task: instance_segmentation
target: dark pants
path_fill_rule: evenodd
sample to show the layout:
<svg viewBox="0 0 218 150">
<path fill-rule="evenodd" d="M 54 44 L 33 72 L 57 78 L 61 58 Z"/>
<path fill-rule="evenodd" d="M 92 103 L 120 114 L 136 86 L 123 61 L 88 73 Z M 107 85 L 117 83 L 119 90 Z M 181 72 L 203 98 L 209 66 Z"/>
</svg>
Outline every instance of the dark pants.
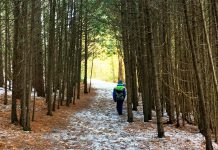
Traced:
<svg viewBox="0 0 218 150">
<path fill-rule="evenodd" d="M 124 100 L 118 100 L 117 103 L 117 111 L 119 115 L 122 115 L 123 104 Z"/>
</svg>

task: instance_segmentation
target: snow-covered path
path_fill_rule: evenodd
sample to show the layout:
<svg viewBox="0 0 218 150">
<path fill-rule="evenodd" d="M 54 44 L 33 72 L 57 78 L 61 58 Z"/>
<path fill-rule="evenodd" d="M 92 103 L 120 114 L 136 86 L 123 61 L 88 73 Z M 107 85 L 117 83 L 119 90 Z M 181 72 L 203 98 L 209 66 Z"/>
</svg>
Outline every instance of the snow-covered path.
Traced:
<svg viewBox="0 0 218 150">
<path fill-rule="evenodd" d="M 121 116 L 117 115 L 116 108 L 116 104 L 112 100 L 112 90 L 116 84 L 93 80 L 93 86 L 96 90 L 97 94 L 89 108 L 85 110 L 82 110 L 71 116 L 70 120 L 70 124 L 66 130 L 56 130 L 53 132 L 46 135 L 45 138 L 54 141 L 57 149 L 77 149 L 86 150 L 90 149 L 97 150 L 111 150 L 128 149 L 126 150 L 151 149 L 157 150 L 162 149 L 170 150 L 185 149 L 204 149 L 204 145 L 203 141 L 204 139 L 201 134 L 197 133 L 191 133 L 181 130 L 177 129 L 172 126 L 168 125 L 165 128 L 166 132 L 165 133 L 166 137 L 162 139 L 157 139 L 156 127 L 155 123 L 145 123 L 141 120 L 143 120 L 142 112 L 134 112 L 134 118 L 135 122 L 131 124 L 127 122 L 126 111 L 124 108 L 124 114 Z M 216 149 L 218 145 L 214 144 L 214 148 Z"/>
</svg>

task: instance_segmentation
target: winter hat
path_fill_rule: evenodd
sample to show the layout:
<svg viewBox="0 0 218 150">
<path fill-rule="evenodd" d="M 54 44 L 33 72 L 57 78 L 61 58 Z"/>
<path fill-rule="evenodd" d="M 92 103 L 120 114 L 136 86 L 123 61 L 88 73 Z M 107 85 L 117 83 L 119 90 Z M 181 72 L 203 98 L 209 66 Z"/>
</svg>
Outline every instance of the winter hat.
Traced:
<svg viewBox="0 0 218 150">
<path fill-rule="evenodd" d="M 122 80 L 119 80 L 118 83 L 118 85 L 123 85 L 123 84 Z"/>
</svg>

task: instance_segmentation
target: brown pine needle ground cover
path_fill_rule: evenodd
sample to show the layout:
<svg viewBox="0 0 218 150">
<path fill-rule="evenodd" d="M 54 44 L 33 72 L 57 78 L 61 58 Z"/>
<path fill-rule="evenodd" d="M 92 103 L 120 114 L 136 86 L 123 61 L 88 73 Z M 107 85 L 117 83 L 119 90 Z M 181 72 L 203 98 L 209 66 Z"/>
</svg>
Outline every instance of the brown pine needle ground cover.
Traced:
<svg viewBox="0 0 218 150">
<path fill-rule="evenodd" d="M 85 109 L 88 107 L 92 99 L 95 95 L 95 91 L 92 90 L 92 92 L 88 94 L 81 94 L 81 98 L 78 100 L 76 100 L 76 105 L 70 105 L 70 107 L 62 106 L 54 112 L 53 111 L 53 116 L 48 116 L 46 115 L 47 111 L 47 106 L 44 98 L 37 98 L 36 100 L 36 104 L 35 121 L 31 122 L 31 131 L 23 131 L 20 125 L 16 126 L 10 123 L 11 122 L 10 118 L 11 112 L 11 96 L 8 96 L 8 100 L 9 104 L 7 105 L 3 105 L 3 95 L 0 96 L 0 149 L 54 149 L 54 145 L 49 140 L 45 140 L 43 137 L 45 134 L 53 131 L 53 129 L 63 129 L 67 127 L 69 123 L 69 116 L 80 110 Z M 18 105 L 18 116 L 20 112 Z M 32 105 L 31 108 L 32 110 Z"/>
</svg>

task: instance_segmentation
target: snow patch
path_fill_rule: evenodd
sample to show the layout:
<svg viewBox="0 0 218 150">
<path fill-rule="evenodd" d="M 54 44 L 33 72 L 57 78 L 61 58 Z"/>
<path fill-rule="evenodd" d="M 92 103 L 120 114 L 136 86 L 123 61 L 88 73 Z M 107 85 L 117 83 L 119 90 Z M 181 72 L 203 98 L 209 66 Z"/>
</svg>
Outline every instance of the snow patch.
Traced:
<svg viewBox="0 0 218 150">
<path fill-rule="evenodd" d="M 60 143 L 69 145 L 69 149 L 91 149 L 100 150 L 104 149 L 109 150 L 118 150 L 123 149 L 130 150 L 149 149 L 154 150 L 158 149 L 165 150 L 176 150 L 193 149 L 197 149 L 201 150 L 205 149 L 204 137 L 199 133 L 191 133 L 178 129 L 171 125 L 166 125 L 165 130 L 165 138 L 157 138 L 157 130 L 156 125 L 152 121 L 145 123 L 143 121 L 143 114 L 140 108 L 138 112 L 133 112 L 135 121 L 136 122 L 130 123 L 127 122 L 127 113 L 125 108 L 124 110 L 123 115 L 119 116 L 116 111 L 116 103 L 113 102 L 112 97 L 112 91 L 116 84 L 97 80 L 93 80 L 92 83 L 93 87 L 96 88 L 97 94 L 92 103 L 89 109 L 84 110 L 80 111 L 70 117 L 70 126 L 65 130 L 55 130 L 55 133 L 48 134 L 45 138 L 48 138 Z M 214 149 L 218 149 L 218 145 L 215 143 L 213 143 Z M 126 104 L 123 106 L 126 107 Z"/>
</svg>

